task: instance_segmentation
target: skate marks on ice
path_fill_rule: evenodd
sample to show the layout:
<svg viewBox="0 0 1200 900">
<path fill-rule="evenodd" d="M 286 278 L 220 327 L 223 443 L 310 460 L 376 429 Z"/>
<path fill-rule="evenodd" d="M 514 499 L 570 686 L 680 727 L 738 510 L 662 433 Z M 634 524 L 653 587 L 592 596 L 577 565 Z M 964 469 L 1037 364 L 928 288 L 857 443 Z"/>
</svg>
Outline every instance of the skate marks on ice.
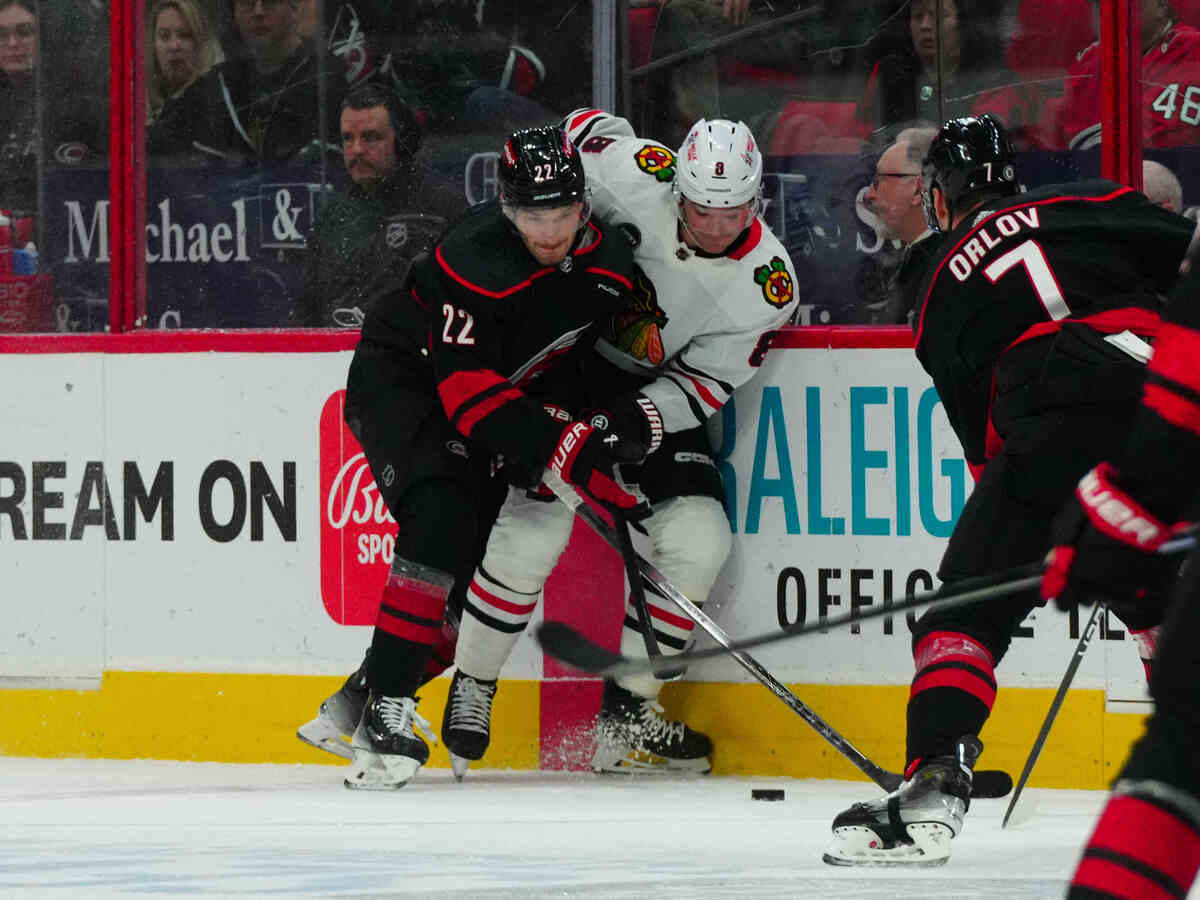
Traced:
<svg viewBox="0 0 1200 900">
<path fill-rule="evenodd" d="M 631 777 L 474 771 L 459 785 L 446 770 L 424 771 L 397 793 L 352 792 L 341 787 L 341 769 L 324 766 L 246 766 L 138 761 L 0 759 L 0 896 L 25 898 L 206 897 L 545 898 L 737 897 L 892 898 L 899 896 L 971 898 L 1059 898 L 1104 796 L 1095 792 L 1042 792 L 1040 814 L 1016 833 L 999 830 L 1004 801 L 975 801 L 948 865 L 934 870 L 832 869 L 820 861 L 835 813 L 876 790 L 870 784 L 739 777 Z M 749 799 L 755 787 L 786 788 L 786 802 L 764 803 Z"/>
</svg>

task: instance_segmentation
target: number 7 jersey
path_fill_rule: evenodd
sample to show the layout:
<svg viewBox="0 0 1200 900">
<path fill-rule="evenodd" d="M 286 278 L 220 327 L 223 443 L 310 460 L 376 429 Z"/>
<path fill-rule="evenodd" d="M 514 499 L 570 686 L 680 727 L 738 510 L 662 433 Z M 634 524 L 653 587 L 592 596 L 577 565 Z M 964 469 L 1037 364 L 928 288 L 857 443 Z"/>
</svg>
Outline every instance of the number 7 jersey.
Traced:
<svg viewBox="0 0 1200 900">
<path fill-rule="evenodd" d="M 917 257 L 931 261 L 922 276 L 903 279 L 914 291 L 916 354 L 933 381 L 970 466 L 975 470 L 988 459 L 988 432 L 994 377 L 1006 354 L 1020 342 L 1055 334 L 1066 321 L 1083 323 L 1103 335 L 1127 330 L 1146 337 L 1157 332 L 1163 295 L 1174 281 L 1195 224 L 1153 204 L 1140 193 L 1112 182 L 1098 180 L 1046 187 L 991 202 L 974 212 L 947 235 L 926 238 L 943 242 L 936 254 Z"/>
</svg>

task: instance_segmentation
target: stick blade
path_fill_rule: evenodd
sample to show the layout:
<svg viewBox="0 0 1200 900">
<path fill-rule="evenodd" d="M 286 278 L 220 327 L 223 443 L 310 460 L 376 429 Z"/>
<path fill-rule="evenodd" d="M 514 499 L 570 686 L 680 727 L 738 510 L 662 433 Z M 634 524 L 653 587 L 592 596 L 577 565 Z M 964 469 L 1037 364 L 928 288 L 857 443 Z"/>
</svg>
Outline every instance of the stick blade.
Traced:
<svg viewBox="0 0 1200 900">
<path fill-rule="evenodd" d="M 980 770 L 975 772 L 972 785 L 972 798 L 995 799 L 1006 797 L 1013 789 L 1013 781 L 1010 775 L 1002 770 Z"/>
<path fill-rule="evenodd" d="M 563 623 L 555 621 L 545 621 L 536 629 L 535 636 L 538 642 L 548 654 L 569 665 L 584 672 L 599 674 L 623 662 L 625 658 L 619 654 L 597 645 L 573 628 Z"/>
</svg>

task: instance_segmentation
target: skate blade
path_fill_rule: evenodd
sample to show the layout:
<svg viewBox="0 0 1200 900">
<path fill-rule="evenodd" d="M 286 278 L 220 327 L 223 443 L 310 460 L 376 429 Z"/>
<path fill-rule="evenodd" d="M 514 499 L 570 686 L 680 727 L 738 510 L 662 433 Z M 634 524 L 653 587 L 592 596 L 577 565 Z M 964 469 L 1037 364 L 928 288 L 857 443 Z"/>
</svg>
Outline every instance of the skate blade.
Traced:
<svg viewBox="0 0 1200 900">
<path fill-rule="evenodd" d="M 347 760 L 352 760 L 353 752 L 346 737 L 330 721 L 319 715 L 311 721 L 299 727 L 295 735 L 302 741 L 317 749 L 325 751 Z"/>
<path fill-rule="evenodd" d="M 598 774 L 646 775 L 705 775 L 711 772 L 711 761 L 706 757 L 686 760 L 665 758 L 647 752 L 632 750 L 627 755 L 614 759 L 610 753 L 602 756 L 598 752 L 592 762 L 592 771 Z"/>
<path fill-rule="evenodd" d="M 466 774 L 472 760 L 449 753 L 452 771 L 456 781 L 461 782 Z"/>
<path fill-rule="evenodd" d="M 885 849 L 877 834 L 866 826 L 844 826 L 834 830 L 834 840 L 821 858 L 827 864 L 838 866 L 877 867 L 931 867 L 943 865 L 948 861 L 953 833 L 948 827 L 939 823 L 926 822 L 910 824 L 906 828 L 913 843 L 901 844 Z"/>
<path fill-rule="evenodd" d="M 377 754 L 370 751 L 354 748 L 350 773 L 344 780 L 345 787 L 352 790 L 397 790 L 409 782 L 423 765 L 418 761 L 406 756 Z"/>
</svg>

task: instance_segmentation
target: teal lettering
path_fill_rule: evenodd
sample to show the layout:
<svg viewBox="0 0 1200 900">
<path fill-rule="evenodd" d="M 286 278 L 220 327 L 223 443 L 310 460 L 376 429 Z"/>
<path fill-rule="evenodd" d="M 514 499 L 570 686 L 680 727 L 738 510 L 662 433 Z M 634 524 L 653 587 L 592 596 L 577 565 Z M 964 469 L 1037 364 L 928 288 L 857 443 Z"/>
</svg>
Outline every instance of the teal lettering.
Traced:
<svg viewBox="0 0 1200 900">
<path fill-rule="evenodd" d="M 898 387 L 893 390 L 894 400 L 894 428 L 896 499 L 896 535 L 901 536 L 911 535 L 911 467 L 908 387 Z"/>
<path fill-rule="evenodd" d="M 825 517 L 822 512 L 822 482 L 820 388 L 816 386 L 806 387 L 806 447 L 808 467 L 806 480 L 808 519 L 808 533 L 816 535 L 845 534 L 845 520 L 838 517 Z"/>
<path fill-rule="evenodd" d="M 937 537 L 949 537 L 965 502 L 966 492 L 966 467 L 963 459 L 941 459 L 940 472 L 950 482 L 950 512 L 947 518 L 939 518 L 934 507 L 933 454 L 932 446 L 933 440 L 932 423 L 933 411 L 941 403 L 933 387 L 924 391 L 918 404 L 917 421 L 918 482 L 919 510 L 922 525 L 930 535 Z"/>
<path fill-rule="evenodd" d="M 745 534 L 758 533 L 763 499 L 767 497 L 779 497 L 783 502 L 787 534 L 800 534 L 799 514 L 780 389 L 776 386 L 763 387 L 752 469 L 750 479 L 745 526 Z M 778 477 L 769 479 L 765 474 L 768 446 L 773 440 Z"/>
<path fill-rule="evenodd" d="M 887 451 L 865 449 L 866 439 L 865 406 L 887 404 L 887 390 L 883 387 L 850 387 L 850 436 L 851 444 L 850 463 L 851 467 L 852 533 L 856 535 L 886 535 L 890 533 L 890 520 L 885 517 L 872 517 L 867 515 L 867 469 L 886 469 L 889 463 Z"/>
</svg>

